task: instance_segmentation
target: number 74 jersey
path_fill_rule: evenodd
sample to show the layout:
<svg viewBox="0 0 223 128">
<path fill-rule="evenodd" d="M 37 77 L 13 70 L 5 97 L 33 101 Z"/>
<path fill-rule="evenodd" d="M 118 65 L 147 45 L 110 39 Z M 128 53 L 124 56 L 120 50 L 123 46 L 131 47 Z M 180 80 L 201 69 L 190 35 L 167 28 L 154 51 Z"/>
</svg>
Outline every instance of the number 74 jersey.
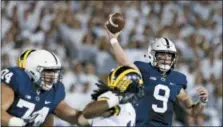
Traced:
<svg viewBox="0 0 223 128">
<path fill-rule="evenodd" d="M 141 99 L 139 100 L 137 105 L 135 106 L 136 112 L 136 126 L 170 126 L 172 125 L 173 107 L 177 100 L 176 98 L 182 88 L 186 88 L 187 83 L 186 76 L 183 74 L 179 72 L 175 71 L 171 69 L 164 78 L 158 70 L 158 69 L 152 66 L 148 63 L 136 61 L 135 64 L 139 69 L 142 75 L 144 83 L 145 88 L 144 89 L 145 96 Z"/>
<path fill-rule="evenodd" d="M 63 84 L 61 83 L 54 84 L 52 89 L 48 91 L 42 92 L 39 95 L 36 91 L 34 87 L 35 85 L 34 84 L 25 71 L 20 68 L 16 67 L 12 67 L 12 68 L 5 69 L 1 71 L 1 82 L 2 82 L 9 86 L 14 92 L 14 100 L 12 104 L 8 110 L 7 111 L 10 115 L 21 118 L 27 120 L 27 125 L 32 126 L 41 126 L 45 120 L 48 115 L 48 114 L 53 113 L 53 112 L 56 107 L 65 97 L 65 93 Z"/>
</svg>

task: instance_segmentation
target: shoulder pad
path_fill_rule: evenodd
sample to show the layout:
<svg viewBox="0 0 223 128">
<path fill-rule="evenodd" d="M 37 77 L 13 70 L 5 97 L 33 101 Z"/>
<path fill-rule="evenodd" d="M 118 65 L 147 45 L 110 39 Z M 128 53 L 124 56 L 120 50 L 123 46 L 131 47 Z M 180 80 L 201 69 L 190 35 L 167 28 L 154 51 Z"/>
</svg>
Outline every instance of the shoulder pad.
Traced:
<svg viewBox="0 0 223 128">
<path fill-rule="evenodd" d="M 55 84 L 54 85 L 53 89 L 54 89 L 56 95 L 55 96 L 55 104 L 59 104 L 63 99 L 64 101 L 65 95 L 65 89 L 63 83 L 59 82 Z"/>
<path fill-rule="evenodd" d="M 151 64 L 149 63 L 144 62 L 140 61 L 135 61 L 134 64 L 139 68 L 140 72 L 145 71 L 149 71 L 150 69 L 151 68 L 152 68 Z"/>
<path fill-rule="evenodd" d="M 174 71 L 175 75 L 174 75 L 176 79 L 177 83 L 180 83 L 178 84 L 182 85 L 182 86 L 185 90 L 187 86 L 187 79 L 185 75 L 184 74 L 177 71 Z"/>
<path fill-rule="evenodd" d="M 13 68 L 8 68 L 1 71 L 1 82 L 2 82 L 11 87 L 14 91 L 18 91 L 18 87 L 21 85 L 23 85 L 23 82 L 27 81 L 25 80 L 29 78 L 25 71 L 20 68 L 16 67 L 11 67 Z"/>
</svg>

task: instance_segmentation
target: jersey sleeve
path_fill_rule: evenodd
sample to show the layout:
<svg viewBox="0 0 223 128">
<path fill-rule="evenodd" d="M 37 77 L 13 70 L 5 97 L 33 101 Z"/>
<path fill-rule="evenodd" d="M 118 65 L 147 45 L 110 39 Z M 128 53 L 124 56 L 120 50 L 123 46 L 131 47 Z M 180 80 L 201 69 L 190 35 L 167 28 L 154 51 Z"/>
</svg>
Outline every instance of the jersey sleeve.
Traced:
<svg viewBox="0 0 223 128">
<path fill-rule="evenodd" d="M 142 69 L 142 65 L 140 61 L 135 61 L 134 63 L 141 72 Z"/>
<path fill-rule="evenodd" d="M 55 102 L 54 100 L 55 104 L 59 105 L 58 104 L 63 100 L 64 100 L 65 96 L 65 90 L 64 86 L 60 81 L 56 86 L 56 93 Z"/>
<path fill-rule="evenodd" d="M 185 89 L 187 88 L 187 79 L 185 75 L 183 74 L 182 74 L 180 81 L 181 79 L 180 84 L 184 90 Z"/>
<path fill-rule="evenodd" d="M 187 87 L 187 80 L 185 75 L 183 74 L 177 74 L 179 75 L 178 80 L 178 85 L 179 85 L 177 89 L 177 93 L 178 95 L 180 91 L 183 87 L 184 91 Z"/>
<path fill-rule="evenodd" d="M 148 71 L 148 70 L 150 67 L 151 66 L 147 63 L 139 61 L 135 61 L 134 63 L 140 71 L 140 72 L 147 71 Z"/>
<path fill-rule="evenodd" d="M 18 90 L 18 80 L 20 79 L 18 74 L 17 74 L 16 70 L 15 70 L 12 68 L 8 68 L 1 71 L 1 82 L 4 83 L 14 90 L 16 93 Z"/>
</svg>

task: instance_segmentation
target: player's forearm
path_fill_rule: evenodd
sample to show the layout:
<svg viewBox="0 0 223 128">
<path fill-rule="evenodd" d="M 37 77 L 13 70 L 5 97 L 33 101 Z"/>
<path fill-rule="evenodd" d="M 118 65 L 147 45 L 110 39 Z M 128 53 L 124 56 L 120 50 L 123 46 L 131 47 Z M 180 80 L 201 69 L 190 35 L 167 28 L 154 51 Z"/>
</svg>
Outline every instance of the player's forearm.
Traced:
<svg viewBox="0 0 223 128">
<path fill-rule="evenodd" d="M 89 121 L 87 118 L 85 118 L 83 114 L 81 114 L 78 119 L 78 126 L 90 126 Z"/>
<path fill-rule="evenodd" d="M 64 101 L 61 101 L 58 105 L 54 111 L 54 113 L 55 115 L 63 120 L 68 122 L 72 124 L 78 124 L 78 120 L 79 116 L 83 113 L 82 112 L 75 109 L 66 104 Z"/>
<path fill-rule="evenodd" d="M 121 47 L 117 39 L 114 38 L 110 40 L 110 42 L 112 46 L 113 52 L 117 62 L 120 66 L 125 65 L 130 65 L 131 63 L 128 59 L 124 52 L 124 51 Z"/>
<path fill-rule="evenodd" d="M 78 120 L 79 116 L 83 113 L 80 111 L 70 111 L 69 115 L 68 113 L 66 114 L 62 114 L 62 116 L 57 116 L 62 119 L 63 119 L 63 120 L 68 122 L 72 124 L 78 124 Z"/>
<path fill-rule="evenodd" d="M 192 116 L 194 116 L 194 117 L 199 115 L 204 109 L 204 104 L 203 106 L 201 102 L 199 102 L 193 105 L 191 110 L 189 114 Z"/>
<path fill-rule="evenodd" d="M 183 102 L 183 104 L 186 109 L 186 113 L 187 111 L 188 115 L 192 116 L 196 116 L 198 115 L 203 111 L 205 103 L 203 103 L 200 101 L 196 103 L 193 103 L 192 101 L 187 94 L 186 94 L 184 89 L 181 89 L 179 95 L 177 96 L 178 102 L 179 100 L 182 104 Z"/>
<path fill-rule="evenodd" d="M 12 116 L 5 111 L 6 110 L 1 110 L 1 126 L 25 126 L 26 123 L 25 122 L 23 119 L 15 117 L 16 116 Z"/>
<path fill-rule="evenodd" d="M 45 127 L 53 127 L 54 119 L 53 115 L 51 113 L 46 119 L 43 125 Z"/>
<path fill-rule="evenodd" d="M 107 101 L 94 101 L 96 102 L 92 102 L 87 105 L 83 111 L 83 116 L 88 119 L 94 118 L 99 116 L 103 113 L 109 109 L 109 107 Z"/>
<path fill-rule="evenodd" d="M 185 102 L 183 102 L 186 109 L 187 114 L 194 117 L 195 116 L 196 116 L 202 112 L 204 108 L 204 105 L 201 104 L 201 102 L 193 103 L 191 99 L 188 97 L 183 101 Z"/>
<path fill-rule="evenodd" d="M 8 126 L 10 118 L 14 117 L 8 114 L 8 113 L 3 110 L 1 112 L 1 126 Z"/>
<path fill-rule="evenodd" d="M 202 103 L 198 102 L 199 103 L 194 104 L 189 107 L 188 107 L 186 111 L 188 115 L 195 117 L 199 115 L 203 110 L 204 109 L 204 105 Z"/>
<path fill-rule="evenodd" d="M 124 51 L 118 42 L 118 40 L 115 44 L 114 42 L 110 40 L 110 42 L 112 45 L 113 52 L 116 60 L 117 62 L 120 66 L 127 65 L 137 70 L 139 70 L 135 64 L 129 60 L 127 56 L 125 55 Z"/>
</svg>

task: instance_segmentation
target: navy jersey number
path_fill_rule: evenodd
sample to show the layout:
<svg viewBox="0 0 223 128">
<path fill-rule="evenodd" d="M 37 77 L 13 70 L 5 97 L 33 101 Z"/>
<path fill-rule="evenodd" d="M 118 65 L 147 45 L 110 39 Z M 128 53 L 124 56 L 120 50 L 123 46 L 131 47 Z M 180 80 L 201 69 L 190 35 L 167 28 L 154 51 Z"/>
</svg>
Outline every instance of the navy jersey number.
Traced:
<svg viewBox="0 0 223 128">
<path fill-rule="evenodd" d="M 158 107 L 158 105 L 156 104 L 152 104 L 152 108 L 155 112 L 160 113 L 165 113 L 167 110 L 167 105 L 170 94 L 170 90 L 167 86 L 160 84 L 159 84 L 155 87 L 153 96 L 154 96 L 156 100 L 162 101 L 162 105 L 163 103 L 162 107 Z M 164 96 L 158 94 L 160 94 L 160 90 L 163 90 L 164 92 Z"/>
<path fill-rule="evenodd" d="M 1 71 L 1 79 L 4 80 L 5 80 L 5 82 L 9 84 L 11 80 L 11 78 L 13 75 L 14 74 L 7 69 L 5 69 Z"/>
<path fill-rule="evenodd" d="M 24 100 L 22 99 L 20 99 L 17 105 L 17 107 L 21 108 L 25 108 L 23 107 L 27 108 L 27 110 L 22 117 L 24 119 L 28 119 L 30 123 L 33 123 L 33 126 L 38 126 L 44 122 L 47 115 L 49 111 L 49 108 L 48 107 L 44 107 L 41 109 L 35 112 L 33 112 L 35 107 L 35 104 L 32 103 Z"/>
</svg>

